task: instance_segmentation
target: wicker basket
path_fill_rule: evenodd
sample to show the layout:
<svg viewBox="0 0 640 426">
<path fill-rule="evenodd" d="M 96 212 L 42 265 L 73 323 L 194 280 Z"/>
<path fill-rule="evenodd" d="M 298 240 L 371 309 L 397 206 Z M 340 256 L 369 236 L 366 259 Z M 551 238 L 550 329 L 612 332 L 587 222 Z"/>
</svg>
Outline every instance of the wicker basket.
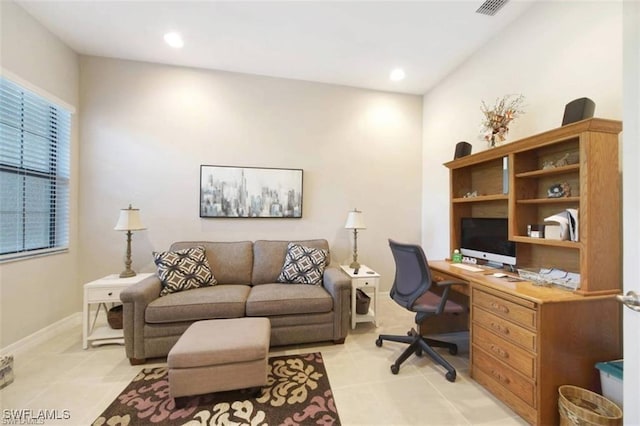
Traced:
<svg viewBox="0 0 640 426">
<path fill-rule="evenodd" d="M 107 311 L 107 319 L 109 326 L 113 329 L 123 329 L 123 305 L 118 305 L 111 308 Z"/>
<path fill-rule="evenodd" d="M 591 425 L 614 426 L 622 425 L 622 410 L 614 403 L 600 395 L 585 389 L 569 385 L 563 385 L 558 388 L 559 396 L 558 405 L 559 409 L 561 426 L 587 426 Z"/>
<path fill-rule="evenodd" d="M 0 389 L 4 388 L 10 384 L 14 381 L 13 364 L 14 359 L 12 355 L 9 355 L 0 357 Z"/>
</svg>

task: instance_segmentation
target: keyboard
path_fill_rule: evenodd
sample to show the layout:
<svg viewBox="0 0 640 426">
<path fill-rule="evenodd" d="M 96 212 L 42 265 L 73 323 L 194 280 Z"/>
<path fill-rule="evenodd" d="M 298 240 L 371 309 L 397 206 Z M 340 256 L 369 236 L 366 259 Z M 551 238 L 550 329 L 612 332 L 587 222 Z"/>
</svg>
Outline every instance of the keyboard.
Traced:
<svg viewBox="0 0 640 426">
<path fill-rule="evenodd" d="M 453 262 L 450 266 L 466 270 L 466 271 L 475 272 L 481 272 L 484 270 L 483 269 L 478 267 L 466 264 L 457 264 L 459 263 L 453 264 Z"/>
</svg>

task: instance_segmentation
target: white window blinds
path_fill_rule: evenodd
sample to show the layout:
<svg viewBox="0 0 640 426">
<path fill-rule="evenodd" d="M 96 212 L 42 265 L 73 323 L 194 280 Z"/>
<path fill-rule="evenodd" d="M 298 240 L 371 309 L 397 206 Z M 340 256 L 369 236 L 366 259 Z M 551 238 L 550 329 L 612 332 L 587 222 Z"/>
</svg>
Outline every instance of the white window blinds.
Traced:
<svg viewBox="0 0 640 426">
<path fill-rule="evenodd" d="M 0 261 L 4 260 L 41 254 L 45 252 L 64 250 L 68 248 L 69 220 L 70 136 L 71 113 L 35 94 L 0 76 Z"/>
</svg>

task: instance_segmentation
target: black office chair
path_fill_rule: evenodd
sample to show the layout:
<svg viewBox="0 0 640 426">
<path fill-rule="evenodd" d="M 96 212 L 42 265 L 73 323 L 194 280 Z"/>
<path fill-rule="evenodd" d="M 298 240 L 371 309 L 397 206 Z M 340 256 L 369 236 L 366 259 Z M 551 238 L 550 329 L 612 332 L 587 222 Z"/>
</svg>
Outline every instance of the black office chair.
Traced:
<svg viewBox="0 0 640 426">
<path fill-rule="evenodd" d="M 458 281 L 443 281 L 434 283 L 426 257 L 421 247 L 417 245 L 399 243 L 390 239 L 389 243 L 396 266 L 395 278 L 390 293 L 391 298 L 397 303 L 407 309 L 416 313 L 415 320 L 418 330 L 420 330 L 420 325 L 425 318 L 438 315 L 442 313 L 464 313 L 465 307 L 447 299 L 452 284 L 466 284 Z M 431 347 L 443 347 L 449 349 L 449 353 L 453 355 L 457 354 L 457 344 L 439 341 L 422 337 L 421 333 L 412 328 L 406 336 L 380 335 L 376 341 L 376 346 L 381 347 L 384 340 L 405 343 L 410 345 L 390 367 L 393 374 L 398 374 L 400 366 L 413 352 L 420 357 L 425 352 L 435 361 L 444 367 L 447 371 L 445 378 L 453 383 L 456 378 L 456 369 Z M 432 291 L 432 283 L 442 289 L 442 296 Z"/>
</svg>

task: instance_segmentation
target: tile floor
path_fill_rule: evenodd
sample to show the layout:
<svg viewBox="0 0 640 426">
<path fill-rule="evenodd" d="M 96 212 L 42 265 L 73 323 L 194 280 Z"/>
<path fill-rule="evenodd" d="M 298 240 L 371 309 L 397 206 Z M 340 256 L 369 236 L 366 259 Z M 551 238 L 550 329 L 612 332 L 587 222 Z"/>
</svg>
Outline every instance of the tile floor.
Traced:
<svg viewBox="0 0 640 426">
<path fill-rule="evenodd" d="M 369 323 L 358 324 L 350 333 L 344 345 L 324 344 L 274 348 L 271 354 L 276 355 L 320 351 L 324 358 L 339 414 L 344 425 L 525 425 L 524 421 L 470 378 L 468 374 L 468 346 L 464 333 L 450 336 L 461 343 L 458 356 L 450 356 L 444 349 L 442 353 L 458 370 L 458 378 L 454 384 L 445 380 L 442 368 L 435 366 L 428 357 L 412 357 L 402 366 L 398 375 L 391 374 L 389 367 L 405 346 L 401 344 L 386 341 L 380 349 L 374 343 L 378 333 L 404 334 L 413 323 L 413 315 L 382 295 L 379 305 L 379 327 Z M 0 391 L 0 424 L 8 424 L 6 409 L 46 409 L 69 410 L 70 419 L 48 422 L 53 425 L 89 425 L 110 403 L 131 380 L 143 366 L 129 366 L 122 345 L 107 345 L 83 350 L 81 346 L 81 328 L 78 326 L 40 345 L 28 353 L 16 355 L 14 365 L 15 382 Z M 144 367 L 157 365 L 149 363 Z"/>
</svg>

